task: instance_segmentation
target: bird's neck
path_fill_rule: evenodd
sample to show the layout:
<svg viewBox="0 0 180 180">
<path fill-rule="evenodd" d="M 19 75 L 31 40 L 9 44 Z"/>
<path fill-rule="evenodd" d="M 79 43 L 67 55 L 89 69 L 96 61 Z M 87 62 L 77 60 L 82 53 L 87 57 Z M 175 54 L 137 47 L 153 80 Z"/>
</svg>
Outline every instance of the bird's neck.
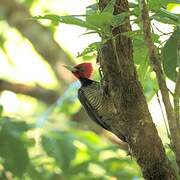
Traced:
<svg viewBox="0 0 180 180">
<path fill-rule="evenodd" d="M 90 85 L 93 81 L 93 80 L 86 78 L 79 78 L 80 81 L 82 86 L 86 86 Z"/>
</svg>

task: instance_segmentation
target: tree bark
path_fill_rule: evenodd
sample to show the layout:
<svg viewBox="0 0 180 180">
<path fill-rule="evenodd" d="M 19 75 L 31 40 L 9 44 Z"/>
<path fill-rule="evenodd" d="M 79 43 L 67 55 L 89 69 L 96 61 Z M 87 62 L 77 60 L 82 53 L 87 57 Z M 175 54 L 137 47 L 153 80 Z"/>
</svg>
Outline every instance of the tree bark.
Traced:
<svg viewBox="0 0 180 180">
<path fill-rule="evenodd" d="M 108 87 L 108 91 L 113 101 L 117 111 L 113 122 L 114 132 L 116 135 L 119 132 L 123 133 L 126 137 L 129 145 L 132 151 L 133 156 L 135 157 L 142 170 L 143 175 L 145 179 L 154 180 L 171 180 L 176 179 L 175 174 L 173 170 L 170 165 L 170 163 L 165 154 L 162 142 L 158 134 L 148 109 L 147 103 L 145 99 L 141 85 L 138 80 L 136 70 L 133 61 L 133 52 L 131 39 L 127 37 L 119 34 L 121 33 L 131 31 L 130 23 L 128 18 L 126 18 L 125 23 L 119 27 L 113 30 L 113 34 L 116 39 L 107 41 L 102 47 L 99 55 L 100 59 L 100 64 L 102 68 L 105 77 L 104 77 Z M 128 4 L 127 0 L 117 0 L 116 3 L 114 14 L 118 14 L 128 10 Z M 99 6 L 101 10 L 104 8 L 109 1 L 105 0 L 99 0 Z"/>
<path fill-rule="evenodd" d="M 174 110 L 172 104 L 171 105 L 168 89 L 166 84 L 165 77 L 162 67 L 161 62 L 161 56 L 158 54 L 157 49 L 154 44 L 152 40 L 150 21 L 149 17 L 148 8 L 146 3 L 145 0 L 140 0 L 141 13 L 143 30 L 144 32 L 144 36 L 147 46 L 151 63 L 154 71 L 156 74 L 157 79 L 162 96 L 162 98 L 164 105 L 168 121 L 171 137 L 172 142 L 171 143 L 172 150 L 173 150 L 176 156 L 176 161 L 178 165 L 180 171 L 180 130 L 178 124 L 177 118 L 179 118 L 177 114 L 179 112 L 175 111 Z M 178 75 L 174 96 L 175 99 L 177 99 L 177 91 L 178 81 L 179 75 Z M 175 110 L 176 110 L 176 106 L 175 105 Z"/>
</svg>

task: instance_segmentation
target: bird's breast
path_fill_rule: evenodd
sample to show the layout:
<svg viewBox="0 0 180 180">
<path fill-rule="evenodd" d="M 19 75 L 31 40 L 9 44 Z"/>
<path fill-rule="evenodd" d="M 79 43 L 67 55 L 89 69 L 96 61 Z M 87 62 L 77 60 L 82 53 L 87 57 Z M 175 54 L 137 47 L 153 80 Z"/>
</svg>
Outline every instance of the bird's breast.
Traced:
<svg viewBox="0 0 180 180">
<path fill-rule="evenodd" d="M 81 88 L 81 89 L 86 97 L 86 98 L 91 105 L 94 110 L 98 111 L 98 113 L 104 115 L 102 114 L 115 113 L 115 109 L 111 99 L 103 93 L 102 89 L 99 84 L 92 84 L 89 86 L 85 87 Z"/>
</svg>

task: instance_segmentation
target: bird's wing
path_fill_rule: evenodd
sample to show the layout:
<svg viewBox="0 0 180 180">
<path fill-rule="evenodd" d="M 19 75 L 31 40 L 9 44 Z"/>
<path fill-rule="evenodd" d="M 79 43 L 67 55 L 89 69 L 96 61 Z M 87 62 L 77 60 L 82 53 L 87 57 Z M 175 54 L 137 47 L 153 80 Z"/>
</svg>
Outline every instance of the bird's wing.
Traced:
<svg viewBox="0 0 180 180">
<path fill-rule="evenodd" d="M 94 121 L 98 124 L 105 129 L 109 131 L 111 131 L 111 129 L 109 125 L 103 121 L 102 117 L 99 116 L 97 110 L 93 108 L 89 102 L 89 101 L 86 96 L 83 90 L 80 88 L 78 92 L 78 97 L 81 103 L 85 109 L 87 113 L 93 121 Z"/>
</svg>

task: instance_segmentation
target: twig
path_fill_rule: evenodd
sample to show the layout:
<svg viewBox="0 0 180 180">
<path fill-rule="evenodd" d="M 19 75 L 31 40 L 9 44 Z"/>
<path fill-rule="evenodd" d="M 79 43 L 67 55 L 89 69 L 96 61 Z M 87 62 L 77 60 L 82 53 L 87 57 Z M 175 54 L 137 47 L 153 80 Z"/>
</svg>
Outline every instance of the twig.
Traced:
<svg viewBox="0 0 180 180">
<path fill-rule="evenodd" d="M 179 68 L 177 75 L 176 85 L 174 95 L 174 108 L 176 116 L 176 120 L 179 130 L 180 128 L 180 99 L 179 101 L 180 95 L 180 70 Z"/>
<path fill-rule="evenodd" d="M 172 144 L 172 141 L 170 133 L 168 127 L 165 116 L 163 110 L 160 100 L 158 92 L 156 92 L 157 99 L 160 106 L 161 111 L 163 118 L 163 119 L 165 126 L 167 135 L 170 141 L 170 144 Z"/>
<path fill-rule="evenodd" d="M 146 0 L 140 0 L 140 1 L 142 8 L 142 14 L 143 27 L 144 35 L 147 46 L 151 64 L 152 64 L 153 70 L 155 71 L 157 78 L 159 86 L 162 96 L 163 101 L 165 105 L 166 112 L 168 117 L 168 121 L 170 122 L 174 120 L 174 115 L 172 105 L 171 106 L 168 90 L 166 84 L 165 79 L 161 65 L 161 61 L 156 48 L 153 43 L 151 34 L 150 29 L 150 22 L 147 7 L 145 1 Z M 170 129 L 171 133 L 173 132 L 175 127 L 173 127 L 170 125 Z M 171 124 L 173 123 L 169 123 Z"/>
<path fill-rule="evenodd" d="M 180 129 L 180 40 L 178 45 L 177 52 L 177 56 L 179 61 L 178 62 L 178 67 L 177 76 L 175 89 L 174 94 L 174 107 L 176 119 L 176 122 L 178 126 L 178 129 Z"/>
<path fill-rule="evenodd" d="M 163 35 L 170 35 L 174 32 L 165 33 L 160 30 L 154 23 L 152 23 L 156 30 L 160 32 L 162 36 Z"/>
<path fill-rule="evenodd" d="M 5 80 L 0 80 L 0 91 L 7 90 L 20 94 L 23 94 L 29 96 L 34 97 L 46 103 L 47 104 L 51 104 L 55 102 L 59 96 L 59 95 L 56 91 L 45 89 L 42 87 L 38 85 L 34 86 L 36 87 L 26 85 L 21 83 L 15 83 L 9 82 Z"/>
</svg>

